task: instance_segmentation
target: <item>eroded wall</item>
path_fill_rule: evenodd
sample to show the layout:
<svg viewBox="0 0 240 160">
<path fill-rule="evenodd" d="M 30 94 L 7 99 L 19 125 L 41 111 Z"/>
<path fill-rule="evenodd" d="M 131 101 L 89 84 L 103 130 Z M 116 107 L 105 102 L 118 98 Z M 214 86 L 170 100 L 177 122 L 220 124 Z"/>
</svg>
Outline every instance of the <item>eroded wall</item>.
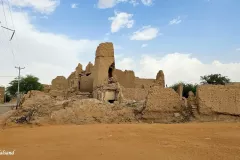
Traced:
<svg viewBox="0 0 240 160">
<path fill-rule="evenodd" d="M 109 68 L 113 63 L 114 65 L 114 52 L 113 43 L 109 43 L 110 42 L 106 43 L 102 43 L 97 47 L 95 60 L 94 69 L 94 77 L 93 88 L 95 88 L 104 84 L 107 84 L 108 80 L 108 72 Z"/>
<path fill-rule="evenodd" d="M 181 101 L 179 96 L 173 89 L 169 88 L 164 88 L 161 86 L 154 86 L 149 89 L 149 91 L 146 100 L 145 108 L 143 112 L 143 118 L 148 119 L 152 119 L 153 121 L 160 122 L 167 122 L 172 121 L 173 117 L 174 119 L 173 115 L 175 112 L 179 112 L 181 109 Z"/>
<path fill-rule="evenodd" d="M 162 70 L 160 70 L 157 74 L 156 76 L 155 85 L 158 85 L 163 87 L 164 89 L 165 87 L 165 78 L 164 74 Z"/>
<path fill-rule="evenodd" d="M 68 83 L 67 79 L 63 76 L 57 76 L 56 78 L 52 80 L 51 90 L 67 90 L 68 88 Z"/>
<path fill-rule="evenodd" d="M 155 80 L 153 79 L 145 79 L 137 77 L 135 79 L 135 88 L 142 88 L 149 89 L 152 84 L 153 84 Z"/>
<path fill-rule="evenodd" d="M 90 73 L 92 72 L 94 67 L 92 63 L 90 61 L 86 67 L 85 72 Z"/>
<path fill-rule="evenodd" d="M 135 88 L 135 75 L 133 71 L 126 70 L 124 71 L 117 69 L 115 69 L 114 74 L 115 75 L 117 80 L 120 84 L 121 85 L 126 88 Z"/>
<path fill-rule="evenodd" d="M 139 101 L 145 100 L 148 93 L 148 89 L 136 88 L 123 88 L 122 90 L 124 98 L 124 99 L 128 100 L 132 100 Z"/>
<path fill-rule="evenodd" d="M 228 85 L 204 85 L 198 86 L 197 91 L 196 97 L 199 111 L 202 114 L 209 114 L 218 113 L 236 115 L 240 115 L 240 85 L 234 84 L 230 84 Z"/>
<path fill-rule="evenodd" d="M 92 92 L 93 90 L 93 76 L 91 75 L 87 76 L 84 76 L 80 77 L 80 92 Z"/>
<path fill-rule="evenodd" d="M 76 86 L 75 77 L 75 72 L 72 72 L 67 79 L 68 83 L 68 87 L 71 88 L 78 87 Z"/>
<path fill-rule="evenodd" d="M 180 96 L 180 101 L 182 99 L 183 95 L 183 84 L 179 84 L 177 90 L 178 95 Z"/>
<path fill-rule="evenodd" d="M 75 70 L 79 75 L 83 70 L 82 67 L 83 66 L 79 63 Z"/>
</svg>

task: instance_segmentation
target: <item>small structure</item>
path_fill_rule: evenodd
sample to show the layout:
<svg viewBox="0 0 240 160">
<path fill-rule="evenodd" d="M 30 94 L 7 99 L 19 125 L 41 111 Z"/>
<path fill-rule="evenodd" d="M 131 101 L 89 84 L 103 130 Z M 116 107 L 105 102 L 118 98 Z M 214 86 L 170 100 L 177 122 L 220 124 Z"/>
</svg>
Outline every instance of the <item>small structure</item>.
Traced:
<svg viewBox="0 0 240 160">
<path fill-rule="evenodd" d="M 120 88 L 119 83 L 109 83 L 111 84 L 102 85 L 102 86 L 95 89 L 93 93 L 93 97 L 97 99 L 102 101 L 107 102 L 114 103 L 112 102 L 117 101 L 122 102 L 122 98 L 123 99 L 121 87 Z"/>
</svg>

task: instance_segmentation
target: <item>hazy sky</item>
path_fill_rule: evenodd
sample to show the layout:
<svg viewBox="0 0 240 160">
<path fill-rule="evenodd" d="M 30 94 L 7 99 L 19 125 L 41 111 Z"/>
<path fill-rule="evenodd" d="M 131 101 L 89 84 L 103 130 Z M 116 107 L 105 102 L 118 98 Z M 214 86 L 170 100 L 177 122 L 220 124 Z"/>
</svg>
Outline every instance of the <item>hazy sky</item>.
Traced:
<svg viewBox="0 0 240 160">
<path fill-rule="evenodd" d="M 0 6 L 0 20 L 2 26 L 8 27 L 16 30 L 16 34 L 10 44 L 9 39 L 12 33 L 0 27 L 0 85 L 7 85 L 14 77 L 1 77 L 4 76 L 17 76 L 17 70 L 13 67 L 17 65 L 27 68 L 22 71 L 23 75 L 32 74 L 40 78 L 40 82 L 49 84 L 53 78 L 59 75 L 63 75 L 67 77 L 74 70 L 78 63 L 83 64 L 84 68 L 89 61 L 94 62 L 95 50 L 99 43 L 108 41 L 114 43 L 115 51 L 116 67 L 125 70 L 134 70 L 136 76 L 147 78 L 154 78 L 159 70 L 164 70 L 167 85 L 170 85 L 176 82 L 181 81 L 193 83 L 198 83 L 201 75 L 213 73 L 220 73 L 227 76 L 234 81 L 240 81 L 240 12 L 239 8 L 240 4 L 240 0 L 40 0 L 8 0 L 13 12 L 11 12 L 7 0 L 3 0 L 5 5 Z"/>
</svg>

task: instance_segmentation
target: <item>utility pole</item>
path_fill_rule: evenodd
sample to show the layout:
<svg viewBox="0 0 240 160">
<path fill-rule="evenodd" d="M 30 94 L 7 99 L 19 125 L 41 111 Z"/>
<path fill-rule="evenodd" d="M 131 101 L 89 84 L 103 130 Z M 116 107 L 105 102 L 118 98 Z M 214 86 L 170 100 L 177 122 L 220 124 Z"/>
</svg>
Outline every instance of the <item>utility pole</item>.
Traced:
<svg viewBox="0 0 240 160">
<path fill-rule="evenodd" d="M 22 69 L 25 69 L 25 67 L 21 68 L 20 66 L 19 67 L 15 67 L 17 70 L 18 68 L 19 73 L 18 76 L 18 85 L 17 98 L 17 103 L 16 110 L 19 106 L 20 100 L 20 74 Z"/>
</svg>

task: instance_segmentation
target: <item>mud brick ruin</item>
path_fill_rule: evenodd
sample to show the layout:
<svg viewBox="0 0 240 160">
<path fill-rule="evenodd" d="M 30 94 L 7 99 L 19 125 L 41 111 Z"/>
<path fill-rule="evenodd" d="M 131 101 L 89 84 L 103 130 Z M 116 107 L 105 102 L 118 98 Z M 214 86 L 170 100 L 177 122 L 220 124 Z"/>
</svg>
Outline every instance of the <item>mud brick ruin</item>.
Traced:
<svg viewBox="0 0 240 160">
<path fill-rule="evenodd" d="M 143 79 L 135 76 L 134 71 L 127 70 L 123 71 L 115 68 L 114 47 L 112 43 L 106 42 L 108 43 L 101 43 L 98 47 L 97 46 L 94 65 L 90 61 L 84 70 L 80 62 L 73 72 L 66 78 L 63 76 L 58 76 L 52 80 L 52 85 L 44 85 L 44 92 L 49 93 L 51 96 L 56 97 L 60 96 L 67 97 L 73 95 L 84 95 L 89 98 L 94 98 L 103 102 L 116 103 L 114 102 L 122 103 L 130 101 L 144 102 L 143 109 L 141 110 L 142 118 L 158 122 L 173 121 L 175 120 L 173 119 L 179 117 L 179 113 L 191 113 L 192 117 L 197 117 L 200 115 L 212 115 L 216 114 L 233 115 L 240 115 L 240 83 L 235 83 L 224 85 L 202 85 L 198 86 L 196 96 L 190 91 L 188 98 L 183 97 L 183 85 L 180 84 L 177 91 L 166 87 L 165 82 L 164 73 L 161 69 L 157 74 L 155 79 Z"/>
<path fill-rule="evenodd" d="M 4 99 L 5 89 L 4 87 L 0 87 L 0 104 L 3 103 L 4 103 Z"/>
<path fill-rule="evenodd" d="M 104 123 L 132 123 L 144 122 L 155 123 L 178 123 L 192 121 L 204 121 L 227 120 L 240 121 L 240 83 L 231 83 L 224 85 L 198 85 L 196 95 L 192 92 L 188 92 L 188 98 L 183 97 L 183 85 L 179 84 L 177 91 L 170 88 L 165 85 L 165 80 L 164 73 L 161 69 L 157 74 L 155 79 L 143 79 L 135 76 L 134 71 L 127 70 L 123 71 L 115 68 L 114 47 L 112 43 L 101 43 L 96 50 L 95 61 L 93 65 L 90 61 L 84 70 L 80 62 L 73 72 L 67 78 L 63 76 L 58 76 L 52 80 L 51 85 L 44 85 L 44 91 L 30 91 L 24 95 L 21 101 L 21 106 L 17 112 L 12 115 L 6 120 L 6 124 L 10 125 L 14 123 L 43 124 L 81 124 Z M 4 88 L 0 88 L 0 102 L 3 101 Z"/>
<path fill-rule="evenodd" d="M 81 63 L 76 67 L 75 71 L 70 74 L 68 78 L 62 76 L 58 76 L 52 80 L 52 86 L 46 85 L 45 84 L 44 91 L 48 92 L 54 96 L 65 96 L 72 93 L 91 93 L 92 97 L 100 100 L 109 102 L 120 101 L 125 94 L 127 99 L 138 100 L 143 100 L 146 98 L 148 90 L 154 83 L 160 84 L 163 88 L 165 85 L 164 80 L 164 76 L 163 71 L 160 71 L 157 76 L 157 79 L 143 79 L 136 77 L 133 71 L 129 71 L 127 70 L 123 71 L 115 68 L 114 47 L 112 43 L 102 43 L 97 47 L 94 66 L 90 61 L 89 63 L 83 71 Z"/>
</svg>

